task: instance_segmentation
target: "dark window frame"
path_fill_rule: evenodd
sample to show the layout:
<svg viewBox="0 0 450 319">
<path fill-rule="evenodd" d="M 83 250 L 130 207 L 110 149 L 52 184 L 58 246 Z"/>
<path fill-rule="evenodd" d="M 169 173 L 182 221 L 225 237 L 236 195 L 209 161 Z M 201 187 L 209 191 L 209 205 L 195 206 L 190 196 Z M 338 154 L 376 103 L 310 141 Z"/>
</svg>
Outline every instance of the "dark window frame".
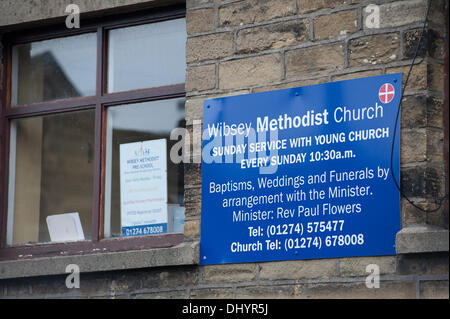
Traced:
<svg viewBox="0 0 450 319">
<path fill-rule="evenodd" d="M 3 62 L 3 76 L 0 99 L 0 235 L 0 261 L 28 258 L 47 257 L 66 255 L 79 255 L 92 253 L 121 251 L 168 247 L 184 242 L 184 234 L 177 233 L 127 238 L 104 238 L 103 230 L 105 178 L 106 130 L 106 111 L 108 107 L 113 106 L 167 99 L 185 97 L 185 83 L 121 92 L 107 93 L 107 58 L 108 54 L 107 31 L 114 29 L 170 20 L 180 18 L 185 18 L 186 10 L 184 6 L 173 6 L 167 8 L 147 10 L 118 17 L 111 16 L 98 21 L 83 21 L 80 29 L 66 29 L 63 21 L 57 26 L 43 28 L 38 31 L 20 32 L 14 32 L 4 35 Z M 82 110 L 88 109 L 95 110 L 95 131 L 93 196 L 92 211 L 92 239 L 84 241 L 63 243 L 46 243 L 17 246 L 6 246 L 6 239 L 8 207 L 8 187 L 10 120 L 20 118 Z M 83 97 L 11 107 L 11 75 L 12 45 L 87 33 L 96 31 L 97 37 L 96 80 L 96 91 L 95 96 Z"/>
</svg>

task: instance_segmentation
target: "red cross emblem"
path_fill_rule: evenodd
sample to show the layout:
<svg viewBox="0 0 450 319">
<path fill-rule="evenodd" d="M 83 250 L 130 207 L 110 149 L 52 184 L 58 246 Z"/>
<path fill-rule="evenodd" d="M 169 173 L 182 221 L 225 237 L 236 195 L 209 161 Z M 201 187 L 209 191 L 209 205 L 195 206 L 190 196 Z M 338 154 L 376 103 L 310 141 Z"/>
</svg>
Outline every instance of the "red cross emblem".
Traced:
<svg viewBox="0 0 450 319">
<path fill-rule="evenodd" d="M 393 86 L 389 83 L 386 83 L 382 85 L 379 90 L 379 98 L 382 103 L 387 104 L 385 103 L 390 103 L 394 97 L 395 93 L 395 90 Z"/>
</svg>

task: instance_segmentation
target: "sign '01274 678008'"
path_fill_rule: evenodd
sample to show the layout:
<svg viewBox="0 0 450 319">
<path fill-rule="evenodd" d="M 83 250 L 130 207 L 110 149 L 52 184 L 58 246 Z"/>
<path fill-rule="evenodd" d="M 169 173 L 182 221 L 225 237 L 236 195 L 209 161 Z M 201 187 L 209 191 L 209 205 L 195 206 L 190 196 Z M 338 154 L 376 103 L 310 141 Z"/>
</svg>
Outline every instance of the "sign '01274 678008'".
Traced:
<svg viewBox="0 0 450 319">
<path fill-rule="evenodd" d="M 400 228 L 400 195 L 391 176 L 399 177 L 399 124 L 395 125 L 401 90 L 401 74 L 391 74 L 288 89 L 214 99 L 205 101 L 203 125 L 202 199 L 201 230 L 201 264 L 210 264 L 305 259 L 395 254 L 395 236 Z"/>
</svg>

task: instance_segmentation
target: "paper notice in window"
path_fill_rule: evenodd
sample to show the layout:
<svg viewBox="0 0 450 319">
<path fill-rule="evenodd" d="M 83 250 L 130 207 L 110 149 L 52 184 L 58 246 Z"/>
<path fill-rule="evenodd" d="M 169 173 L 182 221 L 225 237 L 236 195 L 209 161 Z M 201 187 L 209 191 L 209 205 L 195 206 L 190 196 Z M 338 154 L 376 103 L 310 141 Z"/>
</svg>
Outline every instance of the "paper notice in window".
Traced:
<svg viewBox="0 0 450 319">
<path fill-rule="evenodd" d="M 120 182 L 121 204 L 121 222 L 122 236 L 126 237 L 135 236 L 151 235 L 167 233 L 168 229 L 168 213 L 167 204 L 168 200 L 167 187 L 167 166 L 166 139 L 158 139 L 120 145 Z"/>
<path fill-rule="evenodd" d="M 61 242 L 72 241 L 85 240 L 84 234 L 81 223 L 79 215 L 76 211 L 75 213 L 70 213 L 47 216 L 46 220 L 49 231 L 51 242 Z"/>
</svg>

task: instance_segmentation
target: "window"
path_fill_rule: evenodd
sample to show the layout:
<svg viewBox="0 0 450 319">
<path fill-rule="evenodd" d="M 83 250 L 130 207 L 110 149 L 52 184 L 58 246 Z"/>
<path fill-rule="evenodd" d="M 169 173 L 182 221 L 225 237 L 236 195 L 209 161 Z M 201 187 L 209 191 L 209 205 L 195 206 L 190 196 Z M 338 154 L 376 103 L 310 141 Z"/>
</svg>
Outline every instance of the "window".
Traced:
<svg viewBox="0 0 450 319">
<path fill-rule="evenodd" d="M 160 196 L 165 197 L 163 202 L 167 204 L 167 208 L 161 216 L 164 225 L 166 216 L 171 218 L 168 232 L 173 230 L 174 226 L 176 231 L 182 232 L 179 223 L 173 223 L 179 208 L 183 205 L 184 190 L 183 185 L 184 172 L 182 166 L 173 163 L 170 159 L 170 150 L 175 141 L 170 140 L 170 134 L 173 129 L 184 126 L 184 98 L 177 98 L 117 106 L 108 108 L 107 113 L 106 156 L 105 168 L 106 167 L 104 230 L 105 237 L 113 237 L 122 236 L 122 229 L 125 225 L 127 210 L 131 214 L 142 215 L 137 217 L 127 216 L 133 220 L 143 218 L 147 209 L 160 209 L 161 205 L 149 205 L 145 200 L 153 201 Z M 164 151 L 167 156 L 163 165 L 167 172 L 160 174 L 146 171 L 151 162 L 146 159 L 162 152 L 155 152 L 146 156 L 144 154 L 136 156 L 135 151 L 140 151 L 142 141 L 150 142 L 150 147 L 156 147 L 161 141 L 165 142 L 163 146 Z M 132 165 L 143 166 L 136 171 L 123 167 L 130 160 Z M 123 147 L 128 147 L 131 151 L 124 155 Z M 148 196 L 134 194 L 144 191 Z M 152 232 L 159 232 L 155 228 Z M 158 114 L 157 118 L 152 114 Z M 162 223 L 158 221 L 155 225 Z"/>
<path fill-rule="evenodd" d="M 74 210 L 79 213 L 83 231 L 91 239 L 91 234 L 93 183 L 93 155 L 95 114 L 93 110 L 71 112 L 15 119 L 10 121 L 10 134 L 8 212 L 7 245 L 19 245 L 50 241 L 49 233 L 47 229 L 46 218 L 51 215 L 60 212 L 70 212 Z"/>
<path fill-rule="evenodd" d="M 96 33 L 89 33 L 67 37 L 14 45 L 12 49 L 12 69 L 11 80 L 12 84 L 11 101 L 11 106 L 23 105 L 69 98 L 95 95 L 96 45 Z"/>
<path fill-rule="evenodd" d="M 185 23 L 184 19 L 177 19 L 149 25 L 142 25 L 111 30 L 108 35 L 108 93 L 166 85 L 177 83 L 184 83 L 185 79 L 185 48 L 186 34 L 179 31 L 185 29 Z"/>
<path fill-rule="evenodd" d="M 184 207 L 184 166 L 170 161 L 170 148 L 179 141 L 169 139 L 172 129 L 185 126 L 184 105 L 185 56 L 186 28 L 184 8 L 174 8 L 147 12 L 129 17 L 110 18 L 100 23 L 85 23 L 81 29 L 67 29 L 44 31 L 39 34 L 10 34 L 5 37 L 5 77 L 1 113 L 1 146 L 0 175 L 4 190 L 0 195 L 1 212 L 0 217 L 0 259 L 15 259 L 25 256 L 45 256 L 83 253 L 95 251 L 115 251 L 140 248 L 165 247 L 180 243 L 183 239 Z"/>
</svg>

